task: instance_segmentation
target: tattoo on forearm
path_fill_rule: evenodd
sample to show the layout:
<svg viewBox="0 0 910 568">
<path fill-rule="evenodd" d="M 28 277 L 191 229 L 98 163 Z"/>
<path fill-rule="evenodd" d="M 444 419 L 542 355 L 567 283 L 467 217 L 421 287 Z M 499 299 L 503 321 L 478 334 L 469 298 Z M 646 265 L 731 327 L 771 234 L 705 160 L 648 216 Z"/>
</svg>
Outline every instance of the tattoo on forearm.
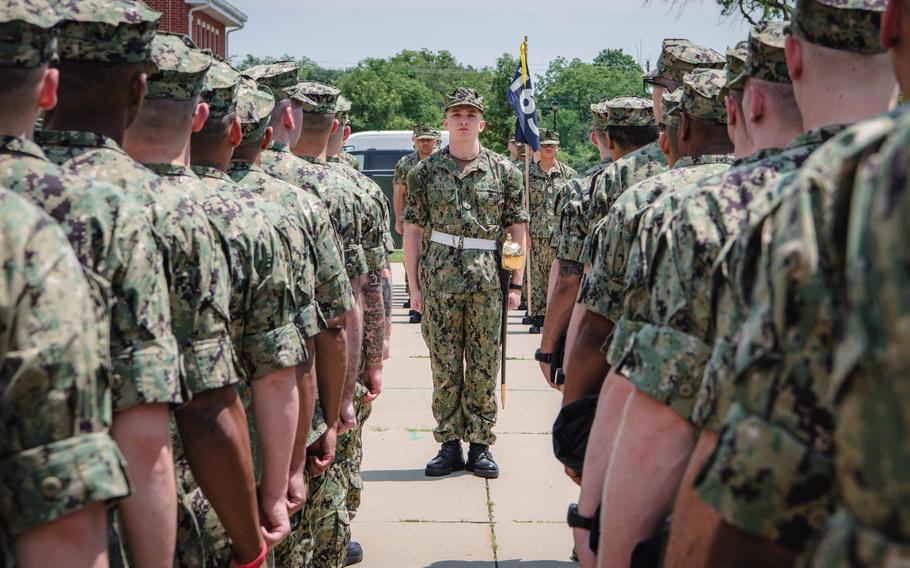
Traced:
<svg viewBox="0 0 910 568">
<path fill-rule="evenodd" d="M 382 293 L 384 308 L 384 313 L 386 318 L 390 318 L 392 311 L 392 284 L 390 279 L 386 276 L 382 276 Z"/>
<path fill-rule="evenodd" d="M 363 335 L 363 354 L 366 362 L 381 362 L 383 357 L 383 346 L 385 331 L 385 315 L 386 311 L 384 298 L 383 281 L 381 270 L 369 272 L 367 284 L 362 289 L 364 300 Z"/>
<path fill-rule="evenodd" d="M 572 261 L 559 260 L 559 277 L 565 277 L 578 276 L 583 273 L 583 264 Z"/>
</svg>

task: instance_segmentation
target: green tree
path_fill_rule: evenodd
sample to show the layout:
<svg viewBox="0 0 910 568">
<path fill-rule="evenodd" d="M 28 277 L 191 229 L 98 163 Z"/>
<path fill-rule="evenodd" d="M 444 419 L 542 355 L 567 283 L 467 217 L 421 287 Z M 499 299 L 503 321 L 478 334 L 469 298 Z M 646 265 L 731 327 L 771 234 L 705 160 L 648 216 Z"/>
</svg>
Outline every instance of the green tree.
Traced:
<svg viewBox="0 0 910 568">
<path fill-rule="evenodd" d="M 721 9 L 721 14 L 725 16 L 740 15 L 752 25 L 770 19 L 788 19 L 795 5 L 795 0 L 715 0 Z M 677 6 L 680 11 L 684 10 L 689 0 L 668 0 L 673 4 Z"/>
</svg>

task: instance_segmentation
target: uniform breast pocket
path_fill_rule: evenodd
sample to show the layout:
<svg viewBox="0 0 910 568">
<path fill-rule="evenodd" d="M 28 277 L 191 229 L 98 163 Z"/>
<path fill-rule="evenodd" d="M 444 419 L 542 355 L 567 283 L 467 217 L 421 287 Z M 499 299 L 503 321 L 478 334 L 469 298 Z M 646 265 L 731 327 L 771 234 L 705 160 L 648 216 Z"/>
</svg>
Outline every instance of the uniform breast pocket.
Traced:
<svg viewBox="0 0 910 568">
<path fill-rule="evenodd" d="M 478 188 L 476 192 L 476 197 L 478 212 L 478 216 L 481 223 L 487 225 L 499 224 L 501 220 L 504 201 L 504 192 L 498 189 L 490 188 Z"/>
</svg>

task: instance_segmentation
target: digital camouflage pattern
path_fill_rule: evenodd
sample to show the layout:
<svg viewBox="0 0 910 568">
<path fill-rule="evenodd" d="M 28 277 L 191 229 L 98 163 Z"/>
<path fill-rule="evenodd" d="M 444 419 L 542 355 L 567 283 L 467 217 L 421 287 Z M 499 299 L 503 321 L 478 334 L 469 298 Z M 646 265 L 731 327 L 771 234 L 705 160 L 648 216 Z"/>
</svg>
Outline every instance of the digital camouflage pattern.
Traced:
<svg viewBox="0 0 910 568">
<path fill-rule="evenodd" d="M 57 39 L 53 28 L 60 21 L 60 17 L 54 5 L 46 0 L 9 0 L 0 7 L 0 67 L 27 68 L 35 68 L 48 62 L 56 55 Z"/>
<path fill-rule="evenodd" d="M 194 165 L 191 172 L 182 166 L 166 165 L 149 165 L 153 170 L 166 179 L 171 176 L 175 184 L 182 184 L 186 191 L 206 212 L 209 220 L 222 241 L 222 247 L 229 261 L 231 282 L 230 322 L 231 336 L 238 352 L 245 378 L 254 380 L 277 370 L 292 367 L 306 360 L 305 350 L 293 325 L 297 307 L 294 303 L 293 286 L 290 282 L 292 274 L 281 237 L 263 211 L 270 203 L 251 192 L 238 187 L 225 172 L 203 165 Z"/>
<path fill-rule="evenodd" d="M 756 171 L 757 175 L 776 175 L 769 180 L 762 181 L 762 191 L 754 194 L 749 204 L 745 223 L 728 238 L 718 253 L 712 269 L 711 299 L 708 325 L 713 328 L 713 339 L 710 344 L 711 354 L 706 366 L 693 417 L 697 425 L 718 431 L 734 397 L 735 382 L 733 378 L 736 337 L 743 322 L 748 302 L 739 285 L 733 282 L 753 282 L 755 278 L 755 263 L 746 263 L 748 235 L 754 233 L 779 197 L 777 192 L 785 187 L 805 161 L 817 148 L 843 130 L 842 125 L 808 131 L 794 138 L 780 153 L 763 160 L 778 170 Z"/>
<path fill-rule="evenodd" d="M 398 185 L 407 186 L 407 177 L 411 170 L 413 170 L 420 161 L 418 153 L 415 151 L 404 156 L 397 162 L 393 177 L 393 183 Z"/>
<path fill-rule="evenodd" d="M 590 177 L 600 172 L 613 163 L 613 159 L 609 154 L 596 164 L 581 173 L 579 177 Z M 556 206 L 556 216 L 558 221 L 562 209 L 558 199 Z M 564 202 L 562 204 L 564 207 Z"/>
<path fill-rule="evenodd" d="M 353 199 L 349 183 L 336 172 L 328 167 L 324 161 L 311 161 L 295 156 L 286 145 L 273 141 L 267 150 L 263 151 L 260 157 L 260 165 L 266 173 L 299 188 L 309 192 L 320 199 L 328 209 L 335 229 L 342 240 L 346 271 L 350 279 L 366 273 L 367 269 L 362 243 L 362 212 L 360 202 Z"/>
<path fill-rule="evenodd" d="M 152 10 L 139 0 L 80 0 L 76 2 L 55 2 L 62 20 L 56 28 L 59 35 L 58 52 L 60 59 L 106 63 L 139 63 L 150 62 L 152 42 L 162 14 Z"/>
<path fill-rule="evenodd" d="M 430 138 L 435 139 L 439 137 L 439 133 L 435 129 L 428 125 L 424 124 L 416 124 L 412 129 L 414 139 L 428 139 Z"/>
<path fill-rule="evenodd" d="M 340 159 L 329 157 L 326 164 L 351 183 L 361 204 L 363 213 L 362 244 L 367 268 L 370 272 L 389 267 L 388 255 L 394 248 L 390 230 L 390 221 L 391 215 L 388 203 L 380 187 L 365 175 L 341 163 Z"/>
<path fill-rule="evenodd" d="M 676 112 L 681 102 L 682 96 L 682 89 L 678 89 L 671 93 L 666 91 L 661 95 L 662 100 L 661 117 L 658 123 L 665 127 L 678 128 L 679 124 L 679 114 Z"/>
<path fill-rule="evenodd" d="M 683 92 L 680 105 L 676 107 L 678 111 L 698 119 L 726 124 L 727 116 L 725 104 L 719 101 L 719 94 L 725 83 L 725 75 L 723 71 L 716 69 L 697 69 L 685 75 L 683 83 Z M 669 110 L 670 115 L 677 111 Z"/>
<path fill-rule="evenodd" d="M 729 385 L 722 379 L 717 384 L 718 390 L 730 388 L 731 393 L 717 393 L 718 406 L 732 402 L 715 455 L 708 459 L 699 490 L 705 500 L 733 525 L 795 549 L 801 549 L 831 511 L 834 494 L 832 453 L 833 415 L 829 401 L 834 326 L 833 297 L 843 266 L 843 251 L 815 237 L 846 226 L 841 218 L 849 209 L 850 192 L 863 156 L 877 148 L 893 123 L 893 116 L 887 115 L 847 130 L 817 150 L 796 174 L 782 178 L 763 207 L 768 214 L 756 214 L 746 234 L 746 251 L 762 250 L 758 258 L 738 270 L 747 280 L 734 280 L 734 285 L 749 294 L 746 313 L 735 341 L 734 374 Z"/>
<path fill-rule="evenodd" d="M 833 49 L 868 54 L 880 53 L 884 51 L 881 40 L 881 18 L 886 6 L 886 0 L 800 0 L 792 11 L 789 29 L 795 35 L 804 38 L 812 43 Z"/>
<path fill-rule="evenodd" d="M 652 101 L 641 97 L 619 97 L 605 101 L 608 111 L 608 116 L 606 122 L 606 126 L 611 127 L 640 127 L 655 126 L 655 121 Z"/>
<path fill-rule="evenodd" d="M 298 82 L 299 64 L 295 61 L 281 61 L 272 63 L 259 65 L 245 69 L 244 74 L 256 80 L 259 84 L 269 88 L 278 100 L 289 99 L 297 90 Z"/>
<path fill-rule="evenodd" d="M 356 171 L 361 172 L 361 165 L 359 160 L 353 155 L 349 153 L 343 151 L 339 156 L 341 161 Z"/>
<path fill-rule="evenodd" d="M 725 63 L 725 57 L 711 49 L 700 46 L 686 39 L 664 39 L 662 43 L 662 50 L 657 63 L 657 74 L 655 78 L 662 78 L 672 80 L 681 86 L 685 74 L 697 68 L 722 69 Z"/>
<path fill-rule="evenodd" d="M 544 128 L 540 128 L 540 145 L 559 145 L 559 136 L 557 131 Z"/>
<path fill-rule="evenodd" d="M 350 123 L 350 119 L 349 114 L 353 103 L 342 95 L 339 95 L 337 100 L 335 116 L 339 121 L 342 128 Z"/>
<path fill-rule="evenodd" d="M 749 41 L 740 41 L 735 47 L 727 49 L 726 56 L 726 63 L 724 70 L 726 79 L 725 84 L 719 94 L 719 98 L 722 102 L 730 89 L 735 89 L 742 90 L 745 77 L 743 73 L 746 67 L 746 62 L 748 57 L 749 45 Z"/>
<path fill-rule="evenodd" d="M 179 189 L 163 184 L 158 176 L 129 157 L 116 142 L 104 136 L 88 132 L 37 131 L 34 138 L 48 157 L 66 171 L 118 186 L 131 196 L 139 200 L 151 212 L 155 229 L 169 251 L 165 261 L 165 272 L 167 276 L 173 334 L 177 341 L 180 357 L 181 380 L 186 390 L 184 400 L 188 401 L 192 394 L 235 384 L 239 379 L 233 363 L 235 355 L 228 331 L 230 284 L 227 264 L 217 240 L 208 223 L 205 212 Z"/>
<path fill-rule="evenodd" d="M 25 200 L 5 190 L 0 190 L 0 234 L 3 284 L 0 299 L 0 355 L 5 370 L 0 381 L 3 395 L 0 407 L 0 512 L 5 539 L 79 510 L 92 503 L 112 501 L 130 494 L 125 461 L 108 432 L 111 423 L 109 386 L 103 371 L 102 342 L 89 284 L 82 278 L 80 265 L 56 223 Z"/>
<path fill-rule="evenodd" d="M 624 191 L 643 180 L 667 171 L 667 162 L 656 141 L 624 156 L 603 170 L 586 194 L 567 203 L 560 220 L 560 230 L 561 236 L 557 252 L 557 258 L 588 264 L 591 262 L 592 249 L 589 240 L 594 226 L 605 217 L 613 203 Z"/>
<path fill-rule="evenodd" d="M 482 112 L 484 111 L 484 98 L 474 88 L 460 87 L 450 94 L 444 96 L 444 107 L 446 111 L 457 106 L 468 106 L 473 107 Z"/>
<path fill-rule="evenodd" d="M 315 266 L 315 297 L 321 312 L 325 319 L 333 319 L 339 317 L 353 306 L 353 296 L 351 286 L 345 270 L 341 244 L 332 227 L 328 211 L 320 200 L 308 192 L 295 187 L 269 175 L 257 165 L 246 162 L 231 162 L 228 173 L 233 181 L 242 187 L 259 194 L 264 198 L 281 206 L 297 217 L 298 221 L 314 244 Z"/>
<path fill-rule="evenodd" d="M 640 311 L 630 304 L 631 295 L 628 289 L 623 318 L 641 322 L 640 329 L 622 346 L 618 346 L 622 353 L 611 353 L 613 359 L 628 369 L 627 377 L 637 388 L 667 405 L 687 420 L 691 420 L 714 339 L 712 312 L 714 283 L 713 268 L 724 244 L 747 226 L 753 202 L 767 198 L 768 190 L 781 176 L 798 168 L 818 146 L 818 137 L 800 136 L 784 149 L 764 149 L 737 163 L 735 167 L 725 173 L 702 179 L 686 190 L 690 195 L 664 225 L 656 239 L 656 248 L 647 269 L 637 275 L 645 291 Z M 630 257 L 627 286 L 633 288 L 632 262 Z"/>
<path fill-rule="evenodd" d="M 340 92 L 337 88 L 314 81 L 305 81 L 298 84 L 295 93 L 303 95 L 302 106 L 303 112 L 317 114 L 332 114 L 336 113 Z"/>
<path fill-rule="evenodd" d="M 237 116 L 240 120 L 243 137 L 240 145 L 243 145 L 262 140 L 269 125 L 271 114 L 275 106 L 275 98 L 267 88 L 259 86 L 254 80 L 242 75 L 237 95 L 236 110 Z"/>
<path fill-rule="evenodd" d="M 592 104 L 589 106 L 592 116 L 592 129 L 605 130 L 608 124 L 609 113 L 608 100 L 604 100 L 597 103 Z"/>
<path fill-rule="evenodd" d="M 202 91 L 205 78 L 213 61 L 211 57 L 199 50 L 189 38 L 181 34 L 157 32 L 152 43 L 152 59 L 158 71 L 148 76 L 146 98 L 185 101 L 197 97 Z"/>
<path fill-rule="evenodd" d="M 740 76 L 732 81 L 740 88 L 744 87 L 746 77 L 776 83 L 791 84 L 784 51 L 784 22 L 765 22 L 750 29 L 747 60 Z"/>
<path fill-rule="evenodd" d="M 226 62 L 210 57 L 211 66 L 205 76 L 202 93 L 202 101 L 209 105 L 209 117 L 223 117 L 235 112 L 238 98 L 238 91 L 240 84 L 240 74 Z"/>
<path fill-rule="evenodd" d="M 542 316 L 546 313 L 548 281 L 550 269 L 555 256 L 555 250 L 550 244 L 552 233 L 557 228 L 556 203 L 563 185 L 570 182 L 576 175 L 576 171 L 558 160 L 549 173 L 544 172 L 538 162 L 529 165 L 529 212 L 530 216 L 529 231 L 531 238 L 530 277 L 532 296 L 530 300 L 530 316 Z"/>
<path fill-rule="evenodd" d="M 838 312 L 843 315 L 843 332 L 837 339 L 832 390 L 836 415 L 835 442 L 836 476 L 841 498 L 841 510 L 822 532 L 811 564 L 815 566 L 842 566 L 852 562 L 866 565 L 893 566 L 905 562 L 910 552 L 910 505 L 907 488 L 910 472 L 905 434 L 910 426 L 910 393 L 904 377 L 907 366 L 906 336 L 908 280 L 906 240 L 908 236 L 908 139 L 910 120 L 905 110 L 877 156 L 857 168 L 845 243 L 840 227 L 821 236 L 833 246 L 845 246 L 845 289 Z"/>
<path fill-rule="evenodd" d="M 122 411 L 143 403 L 180 403 L 181 397 L 177 344 L 171 330 L 171 313 L 161 247 L 153 231 L 150 212 L 141 204 L 116 187 L 66 173 L 47 159 L 39 147 L 30 140 L 0 135 L 0 184 L 21 195 L 53 216 L 63 229 L 86 274 L 92 282 L 99 321 L 110 327 L 99 331 L 104 360 L 110 363 L 113 410 Z"/>
<path fill-rule="evenodd" d="M 420 258 L 419 279 L 424 299 L 423 334 L 429 349 L 434 383 L 433 412 L 437 422 L 434 437 L 439 442 L 459 439 L 491 445 L 496 439 L 492 431 L 496 418 L 497 406 L 494 392 L 499 361 L 502 303 L 497 255 L 491 251 L 458 249 L 429 241 Z M 509 161 L 482 147 L 477 158 L 460 171 L 446 147 L 420 163 L 408 176 L 408 196 L 402 220 L 428 231 L 435 230 L 459 236 L 504 241 L 506 229 L 512 225 L 528 222 L 528 214 L 522 205 L 521 177 Z"/>
<path fill-rule="evenodd" d="M 583 303 L 590 311 L 616 322 L 621 318 L 625 285 L 626 263 L 632 247 L 638 220 L 644 208 L 650 205 L 662 195 L 682 189 L 701 178 L 727 170 L 732 162 L 731 155 L 704 155 L 696 157 L 682 157 L 671 170 L 649 178 L 631 187 L 618 198 L 606 216 L 595 229 L 592 250 L 596 251 L 592 258 L 591 269 L 583 280 L 579 295 L 579 303 Z"/>
</svg>

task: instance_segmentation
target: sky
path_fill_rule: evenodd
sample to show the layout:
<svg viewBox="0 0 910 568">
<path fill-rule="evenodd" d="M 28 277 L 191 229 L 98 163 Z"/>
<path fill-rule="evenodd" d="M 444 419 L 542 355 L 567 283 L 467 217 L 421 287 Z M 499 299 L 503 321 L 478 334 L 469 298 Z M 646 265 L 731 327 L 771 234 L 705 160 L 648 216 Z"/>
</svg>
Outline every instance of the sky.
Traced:
<svg viewBox="0 0 910 568">
<path fill-rule="evenodd" d="M 449 50 L 459 62 L 478 67 L 494 65 L 497 58 L 507 52 L 516 56 L 524 35 L 529 36 L 529 63 L 534 74 L 543 73 L 551 60 L 559 56 L 589 61 L 604 48 L 621 48 L 644 65 L 647 60 L 654 65 L 659 54 L 661 40 L 667 37 L 686 38 L 721 52 L 747 36 L 749 26 L 739 17 L 722 17 L 714 0 L 563 0 L 544 2 L 537 0 L 461 0 L 446 2 L 422 0 L 230 0 L 232 4 L 247 14 L 249 19 L 244 29 L 230 34 L 230 55 L 280 56 L 285 54 L 308 57 L 324 67 L 346 68 L 367 57 L 385 58 L 406 49 Z"/>
</svg>

